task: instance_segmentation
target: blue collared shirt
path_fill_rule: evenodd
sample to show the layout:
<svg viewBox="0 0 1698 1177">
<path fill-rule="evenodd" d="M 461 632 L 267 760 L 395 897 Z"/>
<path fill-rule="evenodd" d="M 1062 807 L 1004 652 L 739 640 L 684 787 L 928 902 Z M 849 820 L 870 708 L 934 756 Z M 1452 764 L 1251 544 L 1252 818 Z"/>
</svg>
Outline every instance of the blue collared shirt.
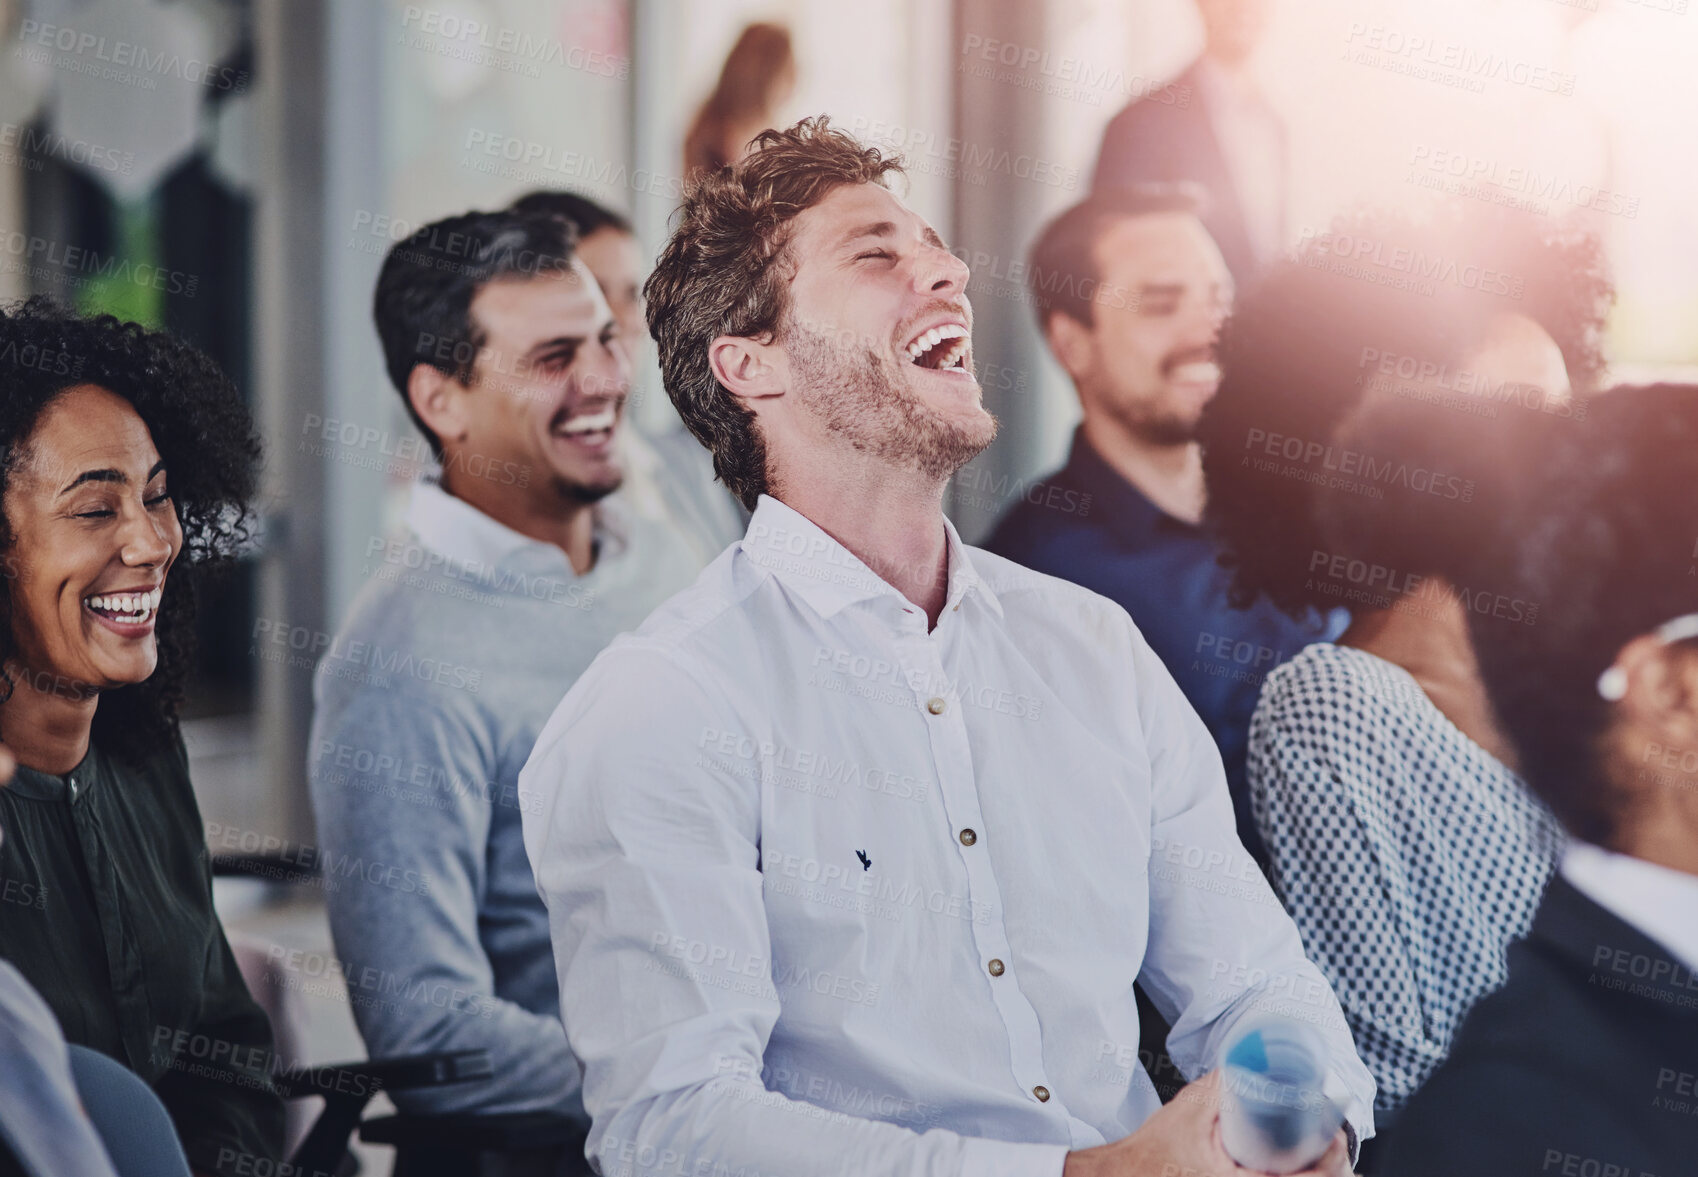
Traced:
<svg viewBox="0 0 1698 1177">
<path fill-rule="evenodd" d="M 1266 857 L 1248 805 L 1246 755 L 1249 722 L 1267 673 L 1310 643 L 1334 638 L 1342 629 L 1342 617 L 1296 622 L 1262 598 L 1247 610 L 1232 609 L 1227 598 L 1229 573 L 1217 563 L 1218 544 L 1204 528 L 1176 519 L 1156 506 L 1099 455 L 1079 431 L 1066 465 L 1042 483 L 1042 493 L 1031 488 L 1000 521 L 984 547 L 1017 563 L 1089 588 L 1123 606 L 1216 740 L 1222 756 L 1242 842 L 1262 862 Z"/>
</svg>

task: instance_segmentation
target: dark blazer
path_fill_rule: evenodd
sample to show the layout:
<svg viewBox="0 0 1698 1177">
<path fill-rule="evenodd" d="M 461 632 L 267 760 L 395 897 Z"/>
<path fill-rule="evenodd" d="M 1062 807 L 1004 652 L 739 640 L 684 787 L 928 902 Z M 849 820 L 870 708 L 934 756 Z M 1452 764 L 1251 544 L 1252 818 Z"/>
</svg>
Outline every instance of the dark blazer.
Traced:
<svg viewBox="0 0 1698 1177">
<path fill-rule="evenodd" d="M 1448 1059 L 1406 1107 L 1389 1137 L 1380 1173 L 1388 1177 L 1554 1177 L 1561 1174 L 1620 1177 L 1694 1177 L 1698 1166 L 1698 979 L 1668 951 L 1594 902 L 1558 875 L 1553 877 L 1528 937 L 1510 948 L 1508 978 L 1502 989 L 1480 1001 L 1463 1023 Z"/>
<path fill-rule="evenodd" d="M 1092 192 L 1138 183 L 1191 181 L 1204 189 L 1209 200 L 1202 218 L 1241 289 L 1256 267 L 1256 254 L 1246 225 L 1241 200 L 1214 129 L 1214 115 L 1198 76 L 1198 66 L 1195 62 L 1170 83 L 1138 98 L 1118 113 L 1106 128 L 1092 182 Z M 1260 198 L 1278 202 L 1283 215 L 1285 199 L 1283 176 L 1280 192 L 1261 194 Z M 1285 159 L 1285 139 L 1281 123 L 1281 159 Z"/>
</svg>

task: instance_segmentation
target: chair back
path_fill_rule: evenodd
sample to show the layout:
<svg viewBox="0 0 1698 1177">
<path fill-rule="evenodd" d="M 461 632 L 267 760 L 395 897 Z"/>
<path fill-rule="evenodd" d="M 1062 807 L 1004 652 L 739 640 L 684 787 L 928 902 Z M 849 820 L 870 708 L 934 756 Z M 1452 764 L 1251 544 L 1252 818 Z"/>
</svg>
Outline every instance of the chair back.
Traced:
<svg viewBox="0 0 1698 1177">
<path fill-rule="evenodd" d="M 73 1044 L 69 1048 L 70 1069 L 81 1101 L 116 1170 L 118 1177 L 190 1177 L 190 1169 L 167 1110 L 148 1085 L 132 1071 L 102 1053 Z"/>
</svg>

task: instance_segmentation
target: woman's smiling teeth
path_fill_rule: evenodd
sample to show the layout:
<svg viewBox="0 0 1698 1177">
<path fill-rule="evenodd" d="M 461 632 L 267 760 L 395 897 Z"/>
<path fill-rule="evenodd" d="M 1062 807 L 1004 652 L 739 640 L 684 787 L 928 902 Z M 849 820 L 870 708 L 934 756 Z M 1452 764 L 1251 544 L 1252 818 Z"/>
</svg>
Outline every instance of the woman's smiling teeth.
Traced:
<svg viewBox="0 0 1698 1177">
<path fill-rule="evenodd" d="M 162 596 L 162 588 L 157 588 L 148 592 L 96 595 L 85 598 L 84 602 L 91 610 L 104 617 L 129 624 L 142 624 L 152 618 L 158 607 Z"/>
<path fill-rule="evenodd" d="M 907 351 L 911 362 L 932 370 L 961 370 L 968 347 L 968 332 L 963 324 L 948 323 L 930 329 L 920 335 L 908 345 Z"/>
</svg>

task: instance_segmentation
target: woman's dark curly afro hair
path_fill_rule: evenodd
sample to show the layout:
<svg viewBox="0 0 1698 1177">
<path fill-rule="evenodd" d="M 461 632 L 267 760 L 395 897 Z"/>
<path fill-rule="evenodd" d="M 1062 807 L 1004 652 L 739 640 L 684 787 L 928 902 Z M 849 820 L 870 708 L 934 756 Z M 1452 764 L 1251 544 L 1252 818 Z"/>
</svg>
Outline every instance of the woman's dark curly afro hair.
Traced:
<svg viewBox="0 0 1698 1177">
<path fill-rule="evenodd" d="M 1463 370 L 1503 311 L 1526 316 L 1547 331 L 1562 353 L 1574 394 L 1563 414 L 1580 420 L 1603 367 L 1599 336 L 1613 293 L 1597 239 L 1549 219 L 1510 209 L 1451 202 L 1418 217 L 1362 210 L 1343 217 L 1273 265 L 1241 296 L 1218 344 L 1224 379 L 1198 424 L 1207 486 L 1207 520 L 1219 536 L 1234 604 L 1243 608 L 1262 595 L 1294 618 L 1341 604 L 1339 581 L 1313 577 L 1314 567 L 1339 555 L 1407 576 L 1450 575 L 1463 551 L 1486 540 L 1496 494 L 1514 475 L 1510 455 L 1532 453 L 1551 426 L 1553 401 L 1532 386 L 1506 386 L 1469 399 Z M 1430 382 L 1384 378 L 1386 356 L 1401 378 L 1423 363 L 1442 370 L 1454 391 L 1436 397 Z"/>
<path fill-rule="evenodd" d="M 0 505 L 43 410 L 61 393 L 76 386 L 95 385 L 128 401 L 146 425 L 168 471 L 172 497 L 185 542 L 173 565 L 156 627 L 158 661 L 154 673 L 143 682 L 104 693 L 94 721 L 96 738 L 110 745 L 157 746 L 157 740 L 174 738 L 192 653 L 195 583 L 208 571 L 233 559 L 251 538 L 250 505 L 257 482 L 260 448 L 249 414 L 229 380 L 209 357 L 173 336 L 108 316 L 81 317 L 40 296 L 0 312 Z M 10 578 L 0 576 L 0 666 L 10 666 L 16 656 Z M 0 556 L 10 556 L 14 537 L 0 509 Z M 9 697 L 15 685 L 8 671 L 0 685 L 0 698 Z"/>
<path fill-rule="evenodd" d="M 1496 590 L 1541 603 L 1536 626 L 1497 626 L 1478 614 L 1470 616 L 1470 633 L 1494 711 L 1518 753 L 1525 779 L 1577 838 L 1613 849 L 1638 816 L 1636 806 L 1683 775 L 1662 771 L 1652 745 L 1632 747 L 1625 756 L 1614 733 L 1622 706 L 1601 698 L 1597 682 L 1625 644 L 1698 607 L 1698 386 L 1665 384 L 1614 389 L 1598 397 L 1586 429 L 1555 438 L 1547 459 L 1519 490 L 1499 524 L 1500 542 L 1482 558 L 1481 581 Z M 1698 647 L 1690 640 L 1681 644 L 1682 657 L 1698 658 Z"/>
</svg>

